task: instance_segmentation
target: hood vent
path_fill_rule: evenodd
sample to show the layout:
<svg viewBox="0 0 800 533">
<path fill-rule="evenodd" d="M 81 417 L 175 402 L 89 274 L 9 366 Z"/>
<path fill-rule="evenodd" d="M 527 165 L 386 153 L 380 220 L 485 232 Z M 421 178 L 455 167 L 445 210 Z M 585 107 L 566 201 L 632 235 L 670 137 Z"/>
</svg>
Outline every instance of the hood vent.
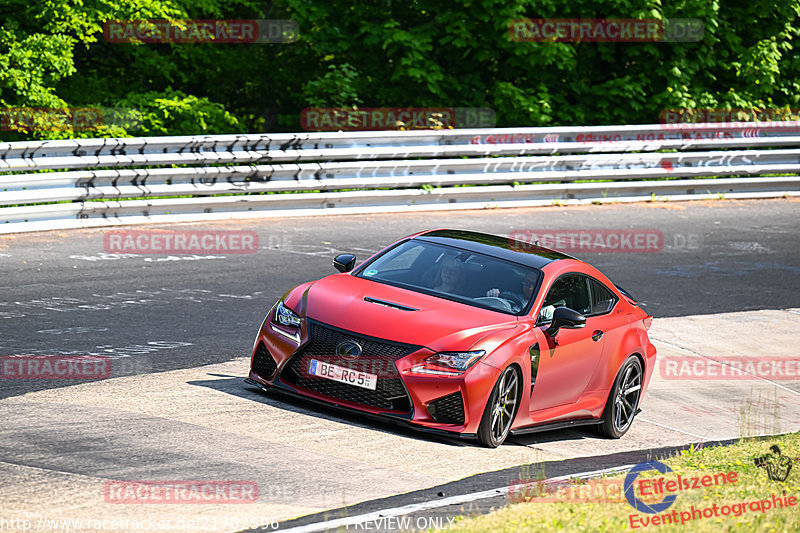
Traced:
<svg viewBox="0 0 800 533">
<path fill-rule="evenodd" d="M 363 299 L 368 302 L 389 307 L 400 310 L 407 311 L 418 311 L 419 309 L 391 302 L 370 297 L 367 296 Z"/>
</svg>

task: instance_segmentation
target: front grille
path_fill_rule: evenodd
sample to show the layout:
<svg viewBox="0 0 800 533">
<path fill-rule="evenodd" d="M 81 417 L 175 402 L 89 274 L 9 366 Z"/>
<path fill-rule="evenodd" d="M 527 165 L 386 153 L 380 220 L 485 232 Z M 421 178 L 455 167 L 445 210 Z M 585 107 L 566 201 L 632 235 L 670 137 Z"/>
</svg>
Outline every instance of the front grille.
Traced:
<svg viewBox="0 0 800 533">
<path fill-rule="evenodd" d="M 420 347 L 369 337 L 332 327 L 312 320 L 308 320 L 310 340 L 293 355 L 281 374 L 281 379 L 292 385 L 329 397 L 375 408 L 404 412 L 411 411 L 411 402 L 395 365 L 395 361 L 419 349 Z M 376 391 L 308 374 L 311 359 L 324 362 L 351 369 L 378 375 Z M 348 360 L 336 355 L 337 346 L 344 341 L 356 342 L 361 346 L 362 354 L 354 360 Z"/>
<path fill-rule="evenodd" d="M 444 423 L 460 425 L 464 423 L 465 418 L 463 401 L 461 392 L 455 392 L 430 402 L 427 407 L 428 411 L 435 420 Z"/>
<path fill-rule="evenodd" d="M 252 368 L 258 375 L 264 379 L 270 379 L 277 369 L 277 364 L 263 343 L 260 343 L 254 355 L 253 359 Z"/>
</svg>

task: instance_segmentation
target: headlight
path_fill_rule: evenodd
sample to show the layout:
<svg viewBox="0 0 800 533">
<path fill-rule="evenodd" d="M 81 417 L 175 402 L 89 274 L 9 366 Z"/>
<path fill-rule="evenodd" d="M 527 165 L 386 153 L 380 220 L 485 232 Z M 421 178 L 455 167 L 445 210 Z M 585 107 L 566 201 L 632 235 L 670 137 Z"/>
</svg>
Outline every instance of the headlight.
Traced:
<svg viewBox="0 0 800 533">
<path fill-rule="evenodd" d="M 460 375 L 479 361 L 486 353 L 483 349 L 478 351 L 458 352 L 441 352 L 430 356 L 425 359 L 422 364 L 411 369 L 411 372 L 424 374 L 441 375 Z"/>
<path fill-rule="evenodd" d="M 452 368 L 461 371 L 465 371 L 479 361 L 485 354 L 484 350 L 461 352 L 440 352 L 426 358 L 424 362 L 431 364 Z"/>
<path fill-rule="evenodd" d="M 282 325 L 294 327 L 300 327 L 301 324 L 299 316 L 285 305 L 282 300 L 277 303 L 275 314 L 275 318 L 276 322 Z"/>
</svg>

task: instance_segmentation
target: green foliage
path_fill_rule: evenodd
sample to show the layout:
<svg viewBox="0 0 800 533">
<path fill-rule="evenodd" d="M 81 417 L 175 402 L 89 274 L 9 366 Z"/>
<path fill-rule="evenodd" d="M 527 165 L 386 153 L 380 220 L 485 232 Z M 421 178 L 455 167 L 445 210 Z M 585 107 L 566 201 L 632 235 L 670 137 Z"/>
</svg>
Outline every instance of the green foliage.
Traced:
<svg viewBox="0 0 800 533">
<path fill-rule="evenodd" d="M 130 107 L 143 116 L 138 129 L 110 124 L 89 131 L 68 129 L 0 132 L 3 140 L 83 136 L 283 131 L 300 130 L 299 114 L 305 107 L 482 107 L 495 109 L 498 127 L 657 122 L 663 108 L 800 108 L 799 1 L 733 3 L 716 0 L 684 0 L 669 3 L 656 0 L 515 0 L 430 0 L 353 2 L 341 0 L 119 0 L 3 0 L 0 34 L 0 107 Z M 701 42 L 667 43 L 518 42 L 509 38 L 509 21 L 520 18 L 699 18 L 706 28 Z M 115 20 L 294 19 L 300 27 L 300 39 L 292 44 L 114 43 L 104 39 L 103 24 Z"/>
<path fill-rule="evenodd" d="M 358 72 L 350 65 L 346 63 L 341 65 L 329 65 L 329 70 L 321 78 L 310 80 L 303 86 L 303 92 L 306 102 L 313 107 L 344 107 L 362 102 L 358 96 L 356 84 L 358 80 Z"/>
<path fill-rule="evenodd" d="M 142 136 L 175 135 L 208 134 L 218 133 L 218 134 L 239 132 L 238 120 L 220 104 L 212 102 L 207 98 L 190 95 L 169 89 L 163 92 L 134 93 L 121 100 L 120 107 L 140 110 L 140 123 L 129 128 Z"/>
</svg>

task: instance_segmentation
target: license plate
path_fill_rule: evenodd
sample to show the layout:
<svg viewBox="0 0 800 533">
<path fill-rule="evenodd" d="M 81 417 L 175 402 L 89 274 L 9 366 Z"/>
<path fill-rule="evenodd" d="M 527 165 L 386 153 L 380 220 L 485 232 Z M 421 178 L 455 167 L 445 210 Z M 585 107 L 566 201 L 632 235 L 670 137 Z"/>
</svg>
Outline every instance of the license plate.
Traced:
<svg viewBox="0 0 800 533">
<path fill-rule="evenodd" d="M 351 385 L 376 391 L 378 375 L 358 371 L 312 359 L 309 364 L 309 374 L 316 376 Z"/>
</svg>

